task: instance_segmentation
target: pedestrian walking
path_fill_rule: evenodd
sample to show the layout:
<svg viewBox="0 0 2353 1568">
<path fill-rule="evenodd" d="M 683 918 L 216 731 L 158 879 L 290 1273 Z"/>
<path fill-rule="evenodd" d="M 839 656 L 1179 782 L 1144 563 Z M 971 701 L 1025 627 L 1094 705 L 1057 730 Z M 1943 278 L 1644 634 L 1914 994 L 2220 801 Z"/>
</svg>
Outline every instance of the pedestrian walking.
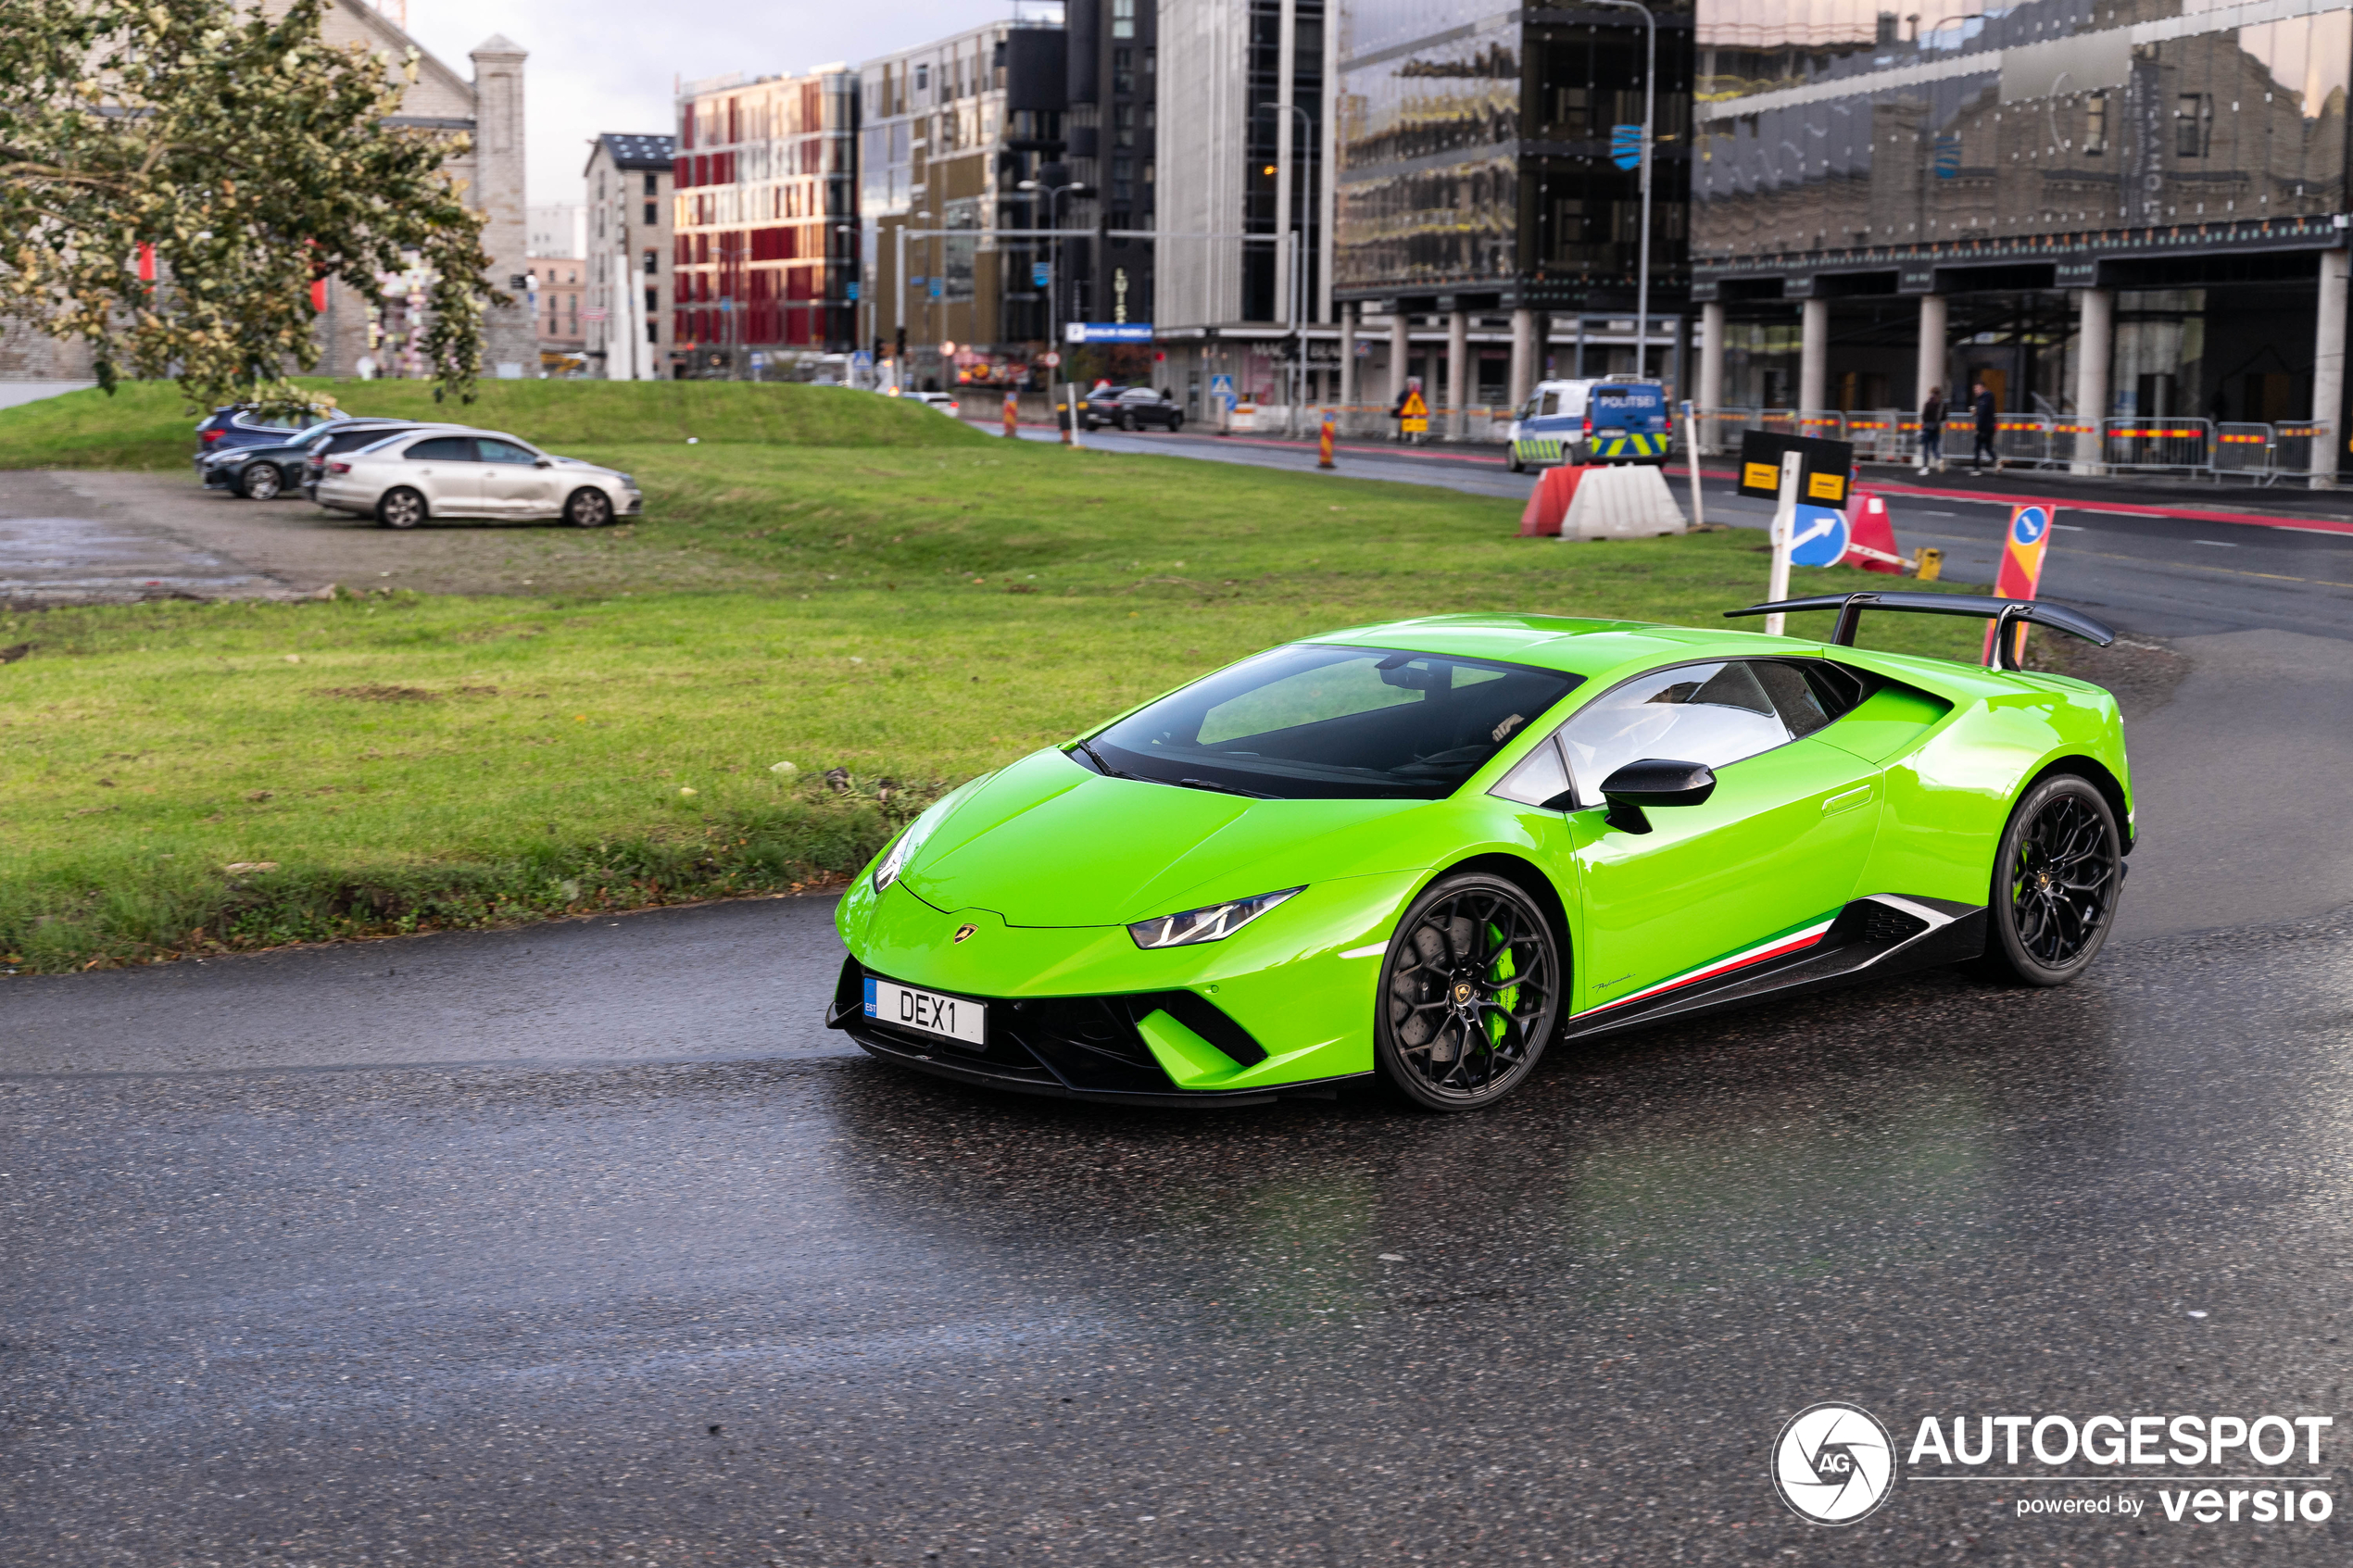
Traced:
<svg viewBox="0 0 2353 1568">
<path fill-rule="evenodd" d="M 1408 378 L 1403 390 L 1400 392 L 1390 412 L 1390 417 L 1398 423 L 1392 439 L 1403 444 L 1408 440 L 1404 428 L 1408 407 L 1418 397 L 1421 386 L 1419 378 Z"/>
<path fill-rule="evenodd" d="M 1919 411 L 1920 427 L 1919 450 L 1919 472 L 1943 471 L 1944 461 L 1942 445 L 1946 408 L 1941 386 L 1931 387 Z"/>
<path fill-rule="evenodd" d="M 1998 416 L 1994 396 L 1983 382 L 1978 382 L 1973 387 L 1973 408 L 1975 423 L 1975 445 L 1973 461 L 1979 471 L 1982 471 L 1987 459 L 1992 459 L 1997 472 L 2001 465 L 1994 445 Z"/>
</svg>

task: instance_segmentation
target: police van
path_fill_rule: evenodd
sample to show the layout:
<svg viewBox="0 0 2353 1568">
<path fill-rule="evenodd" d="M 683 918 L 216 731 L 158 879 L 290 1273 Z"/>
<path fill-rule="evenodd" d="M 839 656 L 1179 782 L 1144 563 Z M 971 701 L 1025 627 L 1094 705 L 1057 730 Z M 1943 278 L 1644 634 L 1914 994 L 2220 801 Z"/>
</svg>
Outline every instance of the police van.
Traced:
<svg viewBox="0 0 2353 1568">
<path fill-rule="evenodd" d="M 1662 383 L 1629 374 L 1616 374 L 1597 379 L 1541 382 L 1511 423 L 1507 466 L 1517 474 L 1531 466 L 1560 464 L 1666 463 L 1672 433 Z"/>
</svg>

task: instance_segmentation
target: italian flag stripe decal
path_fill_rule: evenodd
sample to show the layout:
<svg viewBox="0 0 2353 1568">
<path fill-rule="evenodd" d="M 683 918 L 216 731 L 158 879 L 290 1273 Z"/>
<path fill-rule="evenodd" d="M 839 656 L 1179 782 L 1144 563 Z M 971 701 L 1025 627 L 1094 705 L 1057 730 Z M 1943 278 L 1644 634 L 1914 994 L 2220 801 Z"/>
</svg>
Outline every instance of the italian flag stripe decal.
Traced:
<svg viewBox="0 0 2353 1568">
<path fill-rule="evenodd" d="M 1809 925 L 1782 934 L 1764 943 L 1695 969 L 1637 992 L 1586 1009 L 1579 1018 L 1657 996 L 1818 944 L 1835 917 L 1828 917 Z"/>
</svg>

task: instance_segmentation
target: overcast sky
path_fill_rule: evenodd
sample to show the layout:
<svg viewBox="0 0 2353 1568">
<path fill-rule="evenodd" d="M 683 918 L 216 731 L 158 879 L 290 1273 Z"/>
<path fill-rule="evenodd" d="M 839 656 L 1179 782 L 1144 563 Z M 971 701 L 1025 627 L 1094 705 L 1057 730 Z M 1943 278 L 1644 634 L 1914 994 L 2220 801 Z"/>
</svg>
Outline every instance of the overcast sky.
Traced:
<svg viewBox="0 0 2353 1568">
<path fill-rule="evenodd" d="M 472 76 L 469 51 L 495 33 L 503 33 L 531 52 L 525 73 L 530 202 L 578 202 L 588 139 L 601 132 L 661 132 L 673 129 L 673 82 L 738 71 L 748 76 L 799 73 L 819 64 L 867 58 L 1013 15 L 1013 0 L 788 0 L 766 8 L 648 0 L 409 0 L 409 29 L 421 44 L 463 76 Z M 1026 11 L 1051 14 L 1051 6 L 1031 3 Z"/>
</svg>

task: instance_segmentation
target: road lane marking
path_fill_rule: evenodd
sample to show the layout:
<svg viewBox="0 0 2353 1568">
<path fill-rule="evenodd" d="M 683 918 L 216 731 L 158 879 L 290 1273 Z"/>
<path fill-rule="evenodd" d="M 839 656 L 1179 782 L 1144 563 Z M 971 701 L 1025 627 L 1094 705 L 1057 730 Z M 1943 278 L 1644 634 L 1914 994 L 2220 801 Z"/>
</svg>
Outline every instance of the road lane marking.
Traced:
<svg viewBox="0 0 2353 1568">
<path fill-rule="evenodd" d="M 2230 548 L 2239 547 L 2236 544 L 2224 542 L 2198 539 L 2191 542 L 2201 546 Z"/>
</svg>

